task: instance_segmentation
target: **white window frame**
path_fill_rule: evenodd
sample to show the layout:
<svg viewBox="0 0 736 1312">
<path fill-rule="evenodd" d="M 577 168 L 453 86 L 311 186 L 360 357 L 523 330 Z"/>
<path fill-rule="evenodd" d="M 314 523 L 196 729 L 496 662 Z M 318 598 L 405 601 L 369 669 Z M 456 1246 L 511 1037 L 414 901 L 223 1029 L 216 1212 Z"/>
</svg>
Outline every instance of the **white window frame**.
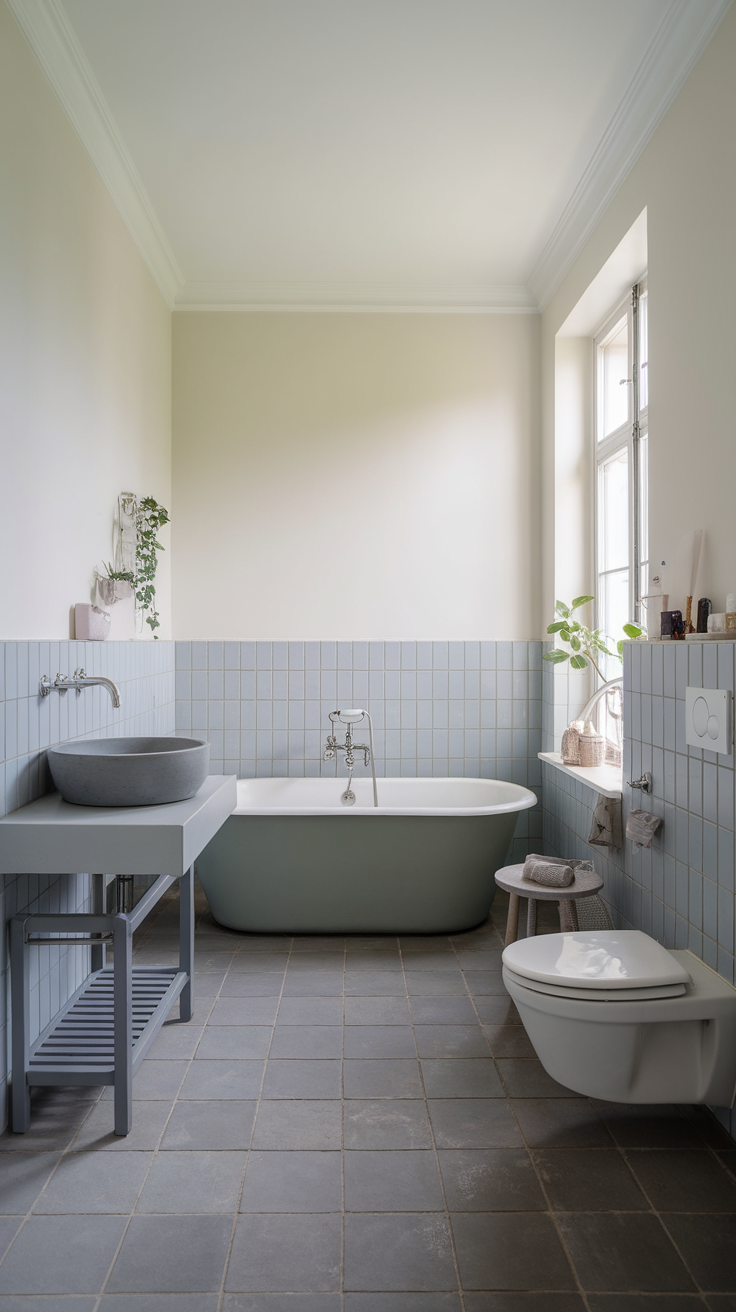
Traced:
<svg viewBox="0 0 736 1312">
<path fill-rule="evenodd" d="M 615 570 L 602 571 L 600 557 L 601 527 L 600 482 L 602 465 L 622 450 L 626 450 L 628 457 L 628 526 L 629 618 L 641 624 L 643 619 L 642 597 L 648 589 L 647 455 L 648 443 L 648 407 L 639 407 L 641 368 L 648 368 L 648 359 L 640 362 L 639 309 L 642 298 L 647 296 L 647 279 L 644 275 L 608 316 L 594 337 L 595 386 L 594 391 L 594 486 L 593 491 L 594 521 L 594 570 L 598 612 L 595 623 L 603 628 L 602 601 L 602 578 Z M 616 430 L 599 440 L 603 425 L 603 349 L 624 318 L 628 321 L 628 360 L 625 384 L 629 400 L 627 419 Z M 615 641 L 622 635 L 608 634 Z"/>
</svg>

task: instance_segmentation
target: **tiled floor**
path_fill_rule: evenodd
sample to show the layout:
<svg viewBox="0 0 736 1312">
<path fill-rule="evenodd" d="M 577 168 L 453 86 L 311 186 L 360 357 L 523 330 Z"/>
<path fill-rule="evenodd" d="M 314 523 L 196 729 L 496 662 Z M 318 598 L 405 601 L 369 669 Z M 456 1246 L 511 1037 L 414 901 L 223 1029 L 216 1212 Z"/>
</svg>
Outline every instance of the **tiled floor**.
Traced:
<svg viewBox="0 0 736 1312">
<path fill-rule="evenodd" d="M 620 1107 L 579 1098 L 549 1079 L 535 1058 L 499 977 L 501 941 L 493 923 L 454 938 L 248 938 L 219 929 L 201 902 L 197 936 L 197 1010 L 190 1025 L 167 1024 L 136 1078 L 134 1128 L 127 1140 L 113 1137 L 111 1091 L 49 1090 L 35 1098 L 31 1131 L 0 1139 L 0 1312 L 395 1312 L 736 1312 L 736 1149 L 706 1112 L 695 1109 Z M 148 922 L 138 960 L 174 960 L 176 900 Z M 506 907 L 499 901 L 493 916 L 503 926 Z"/>
</svg>

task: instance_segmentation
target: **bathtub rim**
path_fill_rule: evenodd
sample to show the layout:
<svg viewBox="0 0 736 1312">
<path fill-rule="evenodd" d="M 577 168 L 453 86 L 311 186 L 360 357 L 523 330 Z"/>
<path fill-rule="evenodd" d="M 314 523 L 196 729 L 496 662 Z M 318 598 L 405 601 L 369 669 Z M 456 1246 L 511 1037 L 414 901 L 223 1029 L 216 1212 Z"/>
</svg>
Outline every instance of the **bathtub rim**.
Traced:
<svg viewBox="0 0 736 1312">
<path fill-rule="evenodd" d="M 241 805 L 241 798 L 244 787 L 291 783 L 299 783 L 341 785 L 342 779 L 308 779 L 300 777 L 285 778 L 237 779 L 237 804 L 230 816 L 244 818 L 259 816 L 305 816 L 335 817 L 368 816 L 386 818 L 406 816 L 417 816 L 454 818 L 489 816 L 521 812 L 537 805 L 539 800 L 536 794 L 526 786 L 503 780 L 464 779 L 452 778 L 452 784 L 500 784 L 506 789 L 514 790 L 516 796 L 509 800 L 482 807 L 433 806 L 381 807 L 380 802 L 380 783 L 416 783 L 415 777 L 388 776 L 378 781 L 379 807 L 357 805 L 350 807 L 339 806 L 339 792 L 331 806 L 265 806 Z M 451 781 L 449 777 L 421 778 L 421 784 L 437 789 Z"/>
</svg>

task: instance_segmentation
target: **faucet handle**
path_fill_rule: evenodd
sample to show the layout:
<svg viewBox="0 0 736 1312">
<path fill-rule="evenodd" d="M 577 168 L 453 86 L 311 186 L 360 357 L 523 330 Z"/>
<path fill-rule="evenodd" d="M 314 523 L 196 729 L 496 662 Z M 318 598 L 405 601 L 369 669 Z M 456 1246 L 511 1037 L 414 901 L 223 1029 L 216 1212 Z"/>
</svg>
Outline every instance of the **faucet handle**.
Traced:
<svg viewBox="0 0 736 1312">
<path fill-rule="evenodd" d="M 74 679 L 84 679 L 87 677 L 85 669 L 82 667 L 78 667 L 74 672 Z"/>
</svg>

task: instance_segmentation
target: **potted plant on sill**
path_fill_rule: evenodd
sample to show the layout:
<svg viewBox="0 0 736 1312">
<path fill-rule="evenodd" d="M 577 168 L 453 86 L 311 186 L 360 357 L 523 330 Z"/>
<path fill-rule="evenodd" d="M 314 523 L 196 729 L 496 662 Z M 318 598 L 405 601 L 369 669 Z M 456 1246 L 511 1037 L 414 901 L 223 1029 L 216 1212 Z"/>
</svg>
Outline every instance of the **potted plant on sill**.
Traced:
<svg viewBox="0 0 736 1312">
<path fill-rule="evenodd" d="M 135 552 L 132 569 L 115 569 L 108 562 L 104 575 L 97 574 L 97 592 L 103 605 L 112 606 L 119 601 L 135 597 L 136 621 L 140 616 L 141 624 L 145 611 L 149 612 L 145 621 L 153 632 L 154 639 L 159 638 L 155 631 L 160 625 L 159 614 L 155 605 L 156 590 L 155 583 L 158 559 L 157 552 L 164 550 L 157 537 L 158 530 L 169 521 L 169 513 L 150 496 L 139 501 L 129 498 L 130 504 L 129 512 L 132 516 L 135 527 Z"/>
</svg>

